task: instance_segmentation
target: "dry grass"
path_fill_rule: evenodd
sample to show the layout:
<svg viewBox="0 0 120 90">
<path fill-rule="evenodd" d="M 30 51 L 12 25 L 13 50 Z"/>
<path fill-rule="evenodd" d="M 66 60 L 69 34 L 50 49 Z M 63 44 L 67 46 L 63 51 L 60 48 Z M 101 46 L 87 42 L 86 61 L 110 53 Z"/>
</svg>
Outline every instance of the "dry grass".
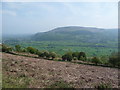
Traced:
<svg viewBox="0 0 120 90">
<path fill-rule="evenodd" d="M 22 56 L 18 56 L 9 54 L 3 53 L 2 59 L 3 58 L 2 62 L 3 70 L 3 77 L 4 75 L 3 82 L 3 87 L 16 87 L 21 88 L 19 87 L 37 88 L 56 87 L 56 85 L 58 85 L 57 87 L 65 87 L 84 88 L 93 88 L 100 83 L 106 83 L 110 85 L 114 88 L 118 88 L 118 69 L 112 68 L 102 67 L 98 66 L 94 66 L 78 64 L 67 62 L 53 61 L 41 59 L 35 58 L 26 57 Z"/>
</svg>

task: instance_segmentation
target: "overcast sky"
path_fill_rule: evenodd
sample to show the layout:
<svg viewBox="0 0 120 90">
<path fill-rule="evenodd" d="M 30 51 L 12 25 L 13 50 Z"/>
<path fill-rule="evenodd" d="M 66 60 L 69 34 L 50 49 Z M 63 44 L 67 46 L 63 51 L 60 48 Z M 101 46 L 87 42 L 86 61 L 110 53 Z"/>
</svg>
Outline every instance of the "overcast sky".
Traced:
<svg viewBox="0 0 120 90">
<path fill-rule="evenodd" d="M 57 27 L 72 26 L 94 27 L 103 28 L 117 28 L 118 26 L 118 3 L 116 2 L 93 2 L 52 2 L 4 2 L 1 4 L 0 2 L 0 7 L 2 4 L 2 8 L 0 11 L 0 15 L 2 15 L 2 29 L 4 33 L 9 34 L 23 34 L 23 33 L 27 34 L 41 32 L 48 31 Z"/>
</svg>

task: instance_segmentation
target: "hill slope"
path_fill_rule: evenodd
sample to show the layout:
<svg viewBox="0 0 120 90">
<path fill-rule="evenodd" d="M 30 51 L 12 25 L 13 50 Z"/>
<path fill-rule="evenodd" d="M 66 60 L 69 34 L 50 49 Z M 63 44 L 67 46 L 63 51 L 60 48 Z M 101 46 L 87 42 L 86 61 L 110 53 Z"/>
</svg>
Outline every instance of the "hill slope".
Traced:
<svg viewBox="0 0 120 90">
<path fill-rule="evenodd" d="M 82 27 L 74 26 L 71 26 L 67 27 L 62 27 L 56 28 L 50 31 L 42 33 L 38 33 L 33 36 L 32 39 L 32 40 L 43 41 L 59 41 L 57 40 L 64 41 L 74 41 L 81 42 L 85 42 L 90 43 L 88 42 L 99 43 L 104 43 L 110 41 L 117 41 L 118 36 L 117 33 L 118 35 L 117 31 L 119 30 L 115 29 L 102 29 L 98 28 Z"/>
<path fill-rule="evenodd" d="M 2 62 L 3 70 L 3 87 L 16 87 L 23 88 L 25 87 L 34 88 L 53 87 L 57 87 L 54 85 L 58 85 L 58 87 L 65 87 L 84 88 L 90 88 L 101 83 L 105 83 L 110 85 L 113 87 L 118 88 L 118 70 L 113 68 L 108 68 L 96 66 L 83 65 L 79 64 L 75 64 L 67 62 L 49 61 L 50 60 L 39 59 L 27 57 L 19 56 L 3 53 L 3 58 L 2 56 L 3 64 Z"/>
</svg>

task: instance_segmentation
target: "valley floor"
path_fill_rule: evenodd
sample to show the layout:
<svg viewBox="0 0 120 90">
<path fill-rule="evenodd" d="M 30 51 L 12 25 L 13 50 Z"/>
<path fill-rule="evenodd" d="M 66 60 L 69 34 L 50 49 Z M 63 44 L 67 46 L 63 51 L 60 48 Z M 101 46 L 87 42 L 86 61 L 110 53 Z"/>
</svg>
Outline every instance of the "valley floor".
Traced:
<svg viewBox="0 0 120 90">
<path fill-rule="evenodd" d="M 27 57 L 14 55 L 5 53 L 3 53 L 2 56 L 2 66 L 3 72 L 2 70 L 3 82 L 3 88 L 11 87 L 12 88 L 37 88 L 60 87 L 64 87 L 83 88 L 93 88 L 101 83 L 106 84 L 113 88 L 118 88 L 118 69 L 105 67 L 95 66 L 86 65 L 70 63 L 71 62 L 65 62 L 46 60 L 42 59 L 34 58 Z"/>
</svg>

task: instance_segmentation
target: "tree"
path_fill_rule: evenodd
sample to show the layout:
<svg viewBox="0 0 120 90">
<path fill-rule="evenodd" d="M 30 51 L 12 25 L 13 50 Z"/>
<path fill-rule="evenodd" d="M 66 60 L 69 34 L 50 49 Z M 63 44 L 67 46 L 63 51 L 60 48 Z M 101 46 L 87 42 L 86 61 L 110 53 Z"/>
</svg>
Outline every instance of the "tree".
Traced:
<svg viewBox="0 0 120 90">
<path fill-rule="evenodd" d="M 53 61 L 54 59 L 57 55 L 55 52 L 50 52 L 49 55 L 50 53 L 50 58 L 51 56 Z"/>
<path fill-rule="evenodd" d="M 38 50 L 32 47 L 27 47 L 27 52 L 31 53 L 32 54 L 36 54 Z"/>
<path fill-rule="evenodd" d="M 92 60 L 92 62 L 96 64 L 97 65 L 102 63 L 100 59 L 97 57 L 93 57 Z"/>
<path fill-rule="evenodd" d="M 66 56 L 67 54 L 67 61 L 71 61 L 72 59 L 73 58 L 71 53 L 67 53 Z"/>
<path fill-rule="evenodd" d="M 37 49 L 36 52 L 37 55 L 41 54 L 42 52 Z"/>
<path fill-rule="evenodd" d="M 10 53 L 13 49 L 11 49 L 13 48 L 8 46 L 4 44 L 2 46 L 2 52 Z"/>
<path fill-rule="evenodd" d="M 44 57 L 44 52 L 40 52 L 38 53 L 37 53 L 39 57 Z"/>
<path fill-rule="evenodd" d="M 80 58 L 83 57 L 86 61 L 86 56 L 85 52 L 80 52 L 78 55 L 78 60 L 82 59 Z"/>
<path fill-rule="evenodd" d="M 19 45 L 15 45 L 15 48 L 17 52 L 20 52 L 21 50 L 21 46 Z"/>
<path fill-rule="evenodd" d="M 62 56 L 62 58 L 65 62 L 65 60 L 70 61 L 73 59 L 72 53 L 66 53 L 66 54 Z"/>
<path fill-rule="evenodd" d="M 49 59 L 50 57 L 50 55 L 48 51 L 44 51 L 44 53 L 43 54 L 46 59 Z"/>
<path fill-rule="evenodd" d="M 63 61 L 67 60 L 67 56 L 65 55 L 63 55 L 62 58 Z"/>
<path fill-rule="evenodd" d="M 28 51 L 24 48 L 23 47 L 22 52 L 26 52 Z"/>
<path fill-rule="evenodd" d="M 112 53 L 109 58 L 109 63 L 114 66 L 119 66 L 120 62 L 120 60 L 118 60 L 119 56 L 118 53 Z"/>
<path fill-rule="evenodd" d="M 100 58 L 102 62 L 102 64 L 107 65 L 109 64 L 109 57 L 107 56 L 101 56 Z"/>
<path fill-rule="evenodd" d="M 86 60 L 85 57 L 81 56 L 80 59 L 80 60 L 85 61 Z"/>
<path fill-rule="evenodd" d="M 78 58 L 78 54 L 80 54 L 78 52 L 74 52 L 73 51 L 72 56 Z"/>
<path fill-rule="evenodd" d="M 73 60 L 77 60 L 78 58 L 77 57 L 73 57 Z"/>
</svg>

